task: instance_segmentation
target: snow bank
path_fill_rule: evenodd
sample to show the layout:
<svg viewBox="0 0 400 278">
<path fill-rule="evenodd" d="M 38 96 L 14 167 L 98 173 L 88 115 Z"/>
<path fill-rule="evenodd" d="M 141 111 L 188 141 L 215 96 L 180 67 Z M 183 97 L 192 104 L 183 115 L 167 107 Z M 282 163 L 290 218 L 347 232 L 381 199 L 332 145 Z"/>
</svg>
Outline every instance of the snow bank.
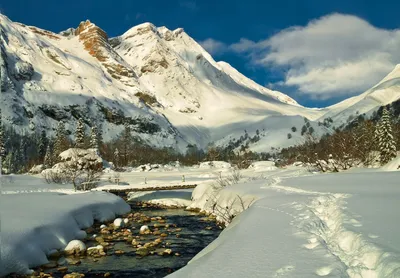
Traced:
<svg viewBox="0 0 400 278">
<path fill-rule="evenodd" d="M 129 212 L 131 208 L 122 199 L 114 195 L 103 192 L 91 192 L 82 194 L 68 195 L 53 193 L 40 193 L 3 195 L 0 204 L 1 226 L 1 253 L 0 276 L 6 275 L 14 272 L 24 274 L 30 273 L 29 268 L 48 263 L 47 256 L 51 250 L 65 248 L 70 241 L 80 237 L 83 229 L 93 225 L 94 220 L 103 221 L 113 220 L 117 215 Z"/>
<path fill-rule="evenodd" d="M 219 169 L 228 169 L 232 168 L 232 165 L 230 163 L 223 161 L 208 161 L 206 162 L 201 162 L 199 166 L 199 168 L 204 169 L 210 169 L 214 168 Z"/>
<path fill-rule="evenodd" d="M 268 171 L 272 171 L 277 169 L 276 165 L 275 167 L 275 162 L 271 161 L 259 161 L 257 162 L 253 162 L 250 166 L 249 168 L 254 170 L 255 172 Z"/>
<path fill-rule="evenodd" d="M 156 204 L 168 206 L 186 207 L 191 205 L 191 200 L 192 190 L 169 190 L 167 191 L 154 191 L 134 192 L 130 192 L 128 196 L 129 200 L 144 201 Z"/>
<path fill-rule="evenodd" d="M 381 166 L 381 170 L 386 171 L 400 171 L 400 156 L 398 156 L 391 161 L 382 167 Z"/>
</svg>

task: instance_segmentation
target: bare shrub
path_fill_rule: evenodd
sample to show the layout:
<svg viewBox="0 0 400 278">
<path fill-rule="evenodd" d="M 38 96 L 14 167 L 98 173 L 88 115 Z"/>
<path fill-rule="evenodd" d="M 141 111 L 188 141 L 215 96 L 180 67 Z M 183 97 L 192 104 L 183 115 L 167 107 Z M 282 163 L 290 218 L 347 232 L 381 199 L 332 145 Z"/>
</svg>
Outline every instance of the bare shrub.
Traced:
<svg viewBox="0 0 400 278">
<path fill-rule="evenodd" d="M 238 184 L 242 177 L 243 177 L 239 169 L 235 167 L 236 168 L 233 168 L 227 177 L 222 177 L 222 174 L 217 178 L 216 183 L 217 185 L 213 187 L 217 188 L 221 188 L 235 184 Z"/>
<path fill-rule="evenodd" d="M 229 201 L 225 206 L 221 205 L 218 201 L 219 191 L 220 190 L 212 192 L 214 193 L 208 195 L 207 203 L 210 209 L 212 209 L 212 214 L 216 216 L 223 222 L 226 224 L 230 224 L 237 215 L 250 207 L 254 203 L 255 199 L 251 199 L 250 201 L 246 203 L 242 196 L 238 195 L 234 198 Z"/>
<path fill-rule="evenodd" d="M 64 172 L 60 171 L 47 170 L 42 172 L 42 175 L 46 182 L 50 184 L 51 183 L 63 184 L 71 182 L 71 180 L 69 176 Z"/>
</svg>

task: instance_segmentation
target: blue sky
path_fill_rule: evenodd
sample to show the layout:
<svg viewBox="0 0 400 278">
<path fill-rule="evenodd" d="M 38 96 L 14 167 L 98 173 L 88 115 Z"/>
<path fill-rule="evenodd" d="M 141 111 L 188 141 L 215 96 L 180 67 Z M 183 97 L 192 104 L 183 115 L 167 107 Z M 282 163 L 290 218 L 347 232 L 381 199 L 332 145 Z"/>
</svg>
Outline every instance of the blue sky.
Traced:
<svg viewBox="0 0 400 278">
<path fill-rule="evenodd" d="M 400 30 L 396 29 L 400 27 L 400 1 L 337 0 L 333 1 L 313 0 L 296 1 L 292 0 L 268 1 L 255 0 L 237 1 L 216 0 L 138 1 L 98 1 L 8 0 L 0 2 L 0 11 L 13 20 L 56 32 L 77 26 L 80 21 L 89 19 L 107 32 L 110 37 L 120 35 L 133 26 L 145 22 L 151 22 L 157 26 L 165 26 L 171 29 L 183 27 L 188 34 L 198 41 L 218 60 L 226 61 L 250 78 L 261 84 L 288 94 L 305 106 L 320 107 L 332 104 L 350 96 L 359 94 L 378 82 L 400 61 Z"/>
</svg>

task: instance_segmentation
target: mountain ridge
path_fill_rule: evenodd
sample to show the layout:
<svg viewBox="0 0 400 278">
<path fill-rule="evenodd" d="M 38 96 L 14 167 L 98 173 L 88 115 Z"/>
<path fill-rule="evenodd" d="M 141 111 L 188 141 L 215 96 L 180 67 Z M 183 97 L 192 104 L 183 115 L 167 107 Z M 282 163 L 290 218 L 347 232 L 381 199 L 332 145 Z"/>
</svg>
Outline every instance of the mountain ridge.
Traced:
<svg viewBox="0 0 400 278">
<path fill-rule="evenodd" d="M 262 133 L 260 140 L 250 143 L 250 150 L 268 151 L 272 149 L 301 143 L 306 139 L 298 132 L 292 132 L 290 141 L 287 136 L 293 126 L 299 129 L 304 125 L 303 117 L 309 119 L 317 137 L 332 131 L 316 122 L 330 116 L 342 119 L 348 107 L 354 113 L 348 101 L 340 106 L 317 109 L 303 107 L 290 97 L 280 92 L 268 89 L 249 79 L 225 62 L 218 62 L 181 28 L 170 30 L 165 27 L 157 27 L 150 23 L 145 23 L 132 27 L 120 36 L 109 38 L 104 30 L 88 20 L 81 22 L 77 28 L 70 28 L 58 34 L 35 27 L 13 22 L 0 13 L 1 54 L 2 60 L 0 64 L 3 117 L 6 123 L 15 125 L 17 129 L 46 129 L 52 136 L 58 120 L 66 121 L 68 130 L 73 134 L 76 118 L 85 117 L 87 126 L 100 123 L 106 140 L 114 139 L 123 128 L 123 122 L 128 121 L 133 127 L 133 135 L 149 145 L 173 147 L 184 151 L 188 144 L 197 144 L 201 149 L 212 143 L 224 145 L 243 136 L 245 130 L 250 136 Z M 393 94 L 393 98 L 399 95 L 396 84 Z M 371 103 L 370 110 L 376 108 Z"/>
</svg>

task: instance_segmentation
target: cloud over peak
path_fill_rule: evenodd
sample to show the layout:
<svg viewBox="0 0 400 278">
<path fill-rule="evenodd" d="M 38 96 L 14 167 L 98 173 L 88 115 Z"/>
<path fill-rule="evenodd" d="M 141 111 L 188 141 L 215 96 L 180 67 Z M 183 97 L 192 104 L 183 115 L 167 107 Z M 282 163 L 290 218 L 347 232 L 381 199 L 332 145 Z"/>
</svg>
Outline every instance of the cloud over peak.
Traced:
<svg viewBox="0 0 400 278">
<path fill-rule="evenodd" d="M 270 68 L 286 68 L 284 79 L 280 84 L 297 87 L 300 93 L 315 99 L 328 99 L 336 97 L 354 95 L 362 92 L 373 86 L 392 70 L 396 64 L 400 62 L 400 29 L 388 30 L 375 27 L 363 19 L 352 15 L 334 13 L 311 21 L 305 26 L 294 26 L 283 30 L 268 38 L 256 42 L 242 37 L 237 43 L 228 46 L 221 42 L 209 39 L 218 51 L 231 51 L 250 57 L 250 64 Z"/>
</svg>

